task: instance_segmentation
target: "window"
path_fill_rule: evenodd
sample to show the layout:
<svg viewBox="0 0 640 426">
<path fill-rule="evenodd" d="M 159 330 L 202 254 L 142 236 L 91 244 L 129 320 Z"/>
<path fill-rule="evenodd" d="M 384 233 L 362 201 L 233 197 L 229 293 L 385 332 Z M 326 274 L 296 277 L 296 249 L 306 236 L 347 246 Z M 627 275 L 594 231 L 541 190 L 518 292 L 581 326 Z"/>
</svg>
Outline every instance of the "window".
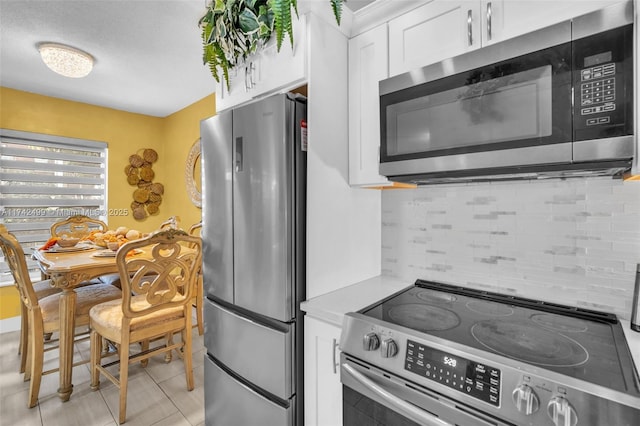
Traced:
<svg viewBox="0 0 640 426">
<path fill-rule="evenodd" d="M 27 256 L 35 248 L 41 246 L 50 236 L 50 228 L 53 223 L 75 214 L 82 214 L 106 221 L 107 190 L 106 179 L 107 147 L 106 143 L 48 135 L 0 129 L 0 220 L 22 245 Z M 8 266 L 0 252 L 0 285 L 13 283 Z M 36 264 L 28 257 L 29 268 L 39 277 Z"/>
</svg>

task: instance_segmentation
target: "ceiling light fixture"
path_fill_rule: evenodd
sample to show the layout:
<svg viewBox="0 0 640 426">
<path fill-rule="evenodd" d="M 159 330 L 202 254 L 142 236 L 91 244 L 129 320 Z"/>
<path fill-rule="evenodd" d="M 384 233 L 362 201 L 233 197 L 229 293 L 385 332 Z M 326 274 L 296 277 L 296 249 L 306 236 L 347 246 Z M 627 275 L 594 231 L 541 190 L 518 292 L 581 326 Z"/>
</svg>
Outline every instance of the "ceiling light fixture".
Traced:
<svg viewBox="0 0 640 426">
<path fill-rule="evenodd" d="M 55 43 L 41 43 L 38 46 L 43 62 L 53 71 L 61 75 L 72 78 L 79 78 L 84 77 L 90 73 L 93 67 L 94 58 L 87 53 L 72 47 Z"/>
</svg>

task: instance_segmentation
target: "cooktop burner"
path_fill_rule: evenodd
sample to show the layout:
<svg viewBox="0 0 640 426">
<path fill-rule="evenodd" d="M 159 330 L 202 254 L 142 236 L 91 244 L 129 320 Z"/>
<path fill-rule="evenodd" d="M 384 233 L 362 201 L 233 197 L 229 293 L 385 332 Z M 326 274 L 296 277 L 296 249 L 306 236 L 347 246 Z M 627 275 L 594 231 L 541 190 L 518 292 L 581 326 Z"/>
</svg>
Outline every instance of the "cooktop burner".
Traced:
<svg viewBox="0 0 640 426">
<path fill-rule="evenodd" d="M 497 320 L 488 320 L 478 322 L 471 327 L 471 333 L 476 340 L 491 351 L 522 361 L 542 366 L 572 367 L 584 364 L 589 358 L 587 351 L 580 343 L 560 333 L 541 328 L 534 324 L 522 321 L 508 322 Z"/>
<path fill-rule="evenodd" d="M 515 312 L 512 308 L 506 305 L 498 303 L 479 300 L 475 300 L 467 303 L 466 307 L 472 311 L 480 314 L 499 317 L 512 315 Z"/>
<path fill-rule="evenodd" d="M 425 332 L 430 331 L 441 331 L 454 328 L 460 324 L 460 318 L 454 312 L 433 305 L 421 304 L 404 304 L 390 308 L 388 314 L 390 318 L 405 326 L 416 330 Z"/>
<path fill-rule="evenodd" d="M 417 293 L 417 297 L 420 299 L 430 303 L 440 304 L 441 303 L 451 303 L 457 300 L 456 296 L 452 294 L 445 293 L 441 291 L 428 290 L 424 290 Z"/>
<path fill-rule="evenodd" d="M 541 314 L 534 314 L 531 318 L 534 322 L 547 328 L 564 332 L 574 333 L 575 332 L 587 332 L 588 327 L 583 320 L 567 317 L 562 317 L 557 315 Z"/>
<path fill-rule="evenodd" d="M 418 280 L 415 285 L 360 312 L 364 315 L 463 345 L 507 357 L 617 390 L 625 390 L 625 379 L 618 356 L 616 337 L 611 324 L 618 324 L 616 316 L 492 293 Z"/>
</svg>

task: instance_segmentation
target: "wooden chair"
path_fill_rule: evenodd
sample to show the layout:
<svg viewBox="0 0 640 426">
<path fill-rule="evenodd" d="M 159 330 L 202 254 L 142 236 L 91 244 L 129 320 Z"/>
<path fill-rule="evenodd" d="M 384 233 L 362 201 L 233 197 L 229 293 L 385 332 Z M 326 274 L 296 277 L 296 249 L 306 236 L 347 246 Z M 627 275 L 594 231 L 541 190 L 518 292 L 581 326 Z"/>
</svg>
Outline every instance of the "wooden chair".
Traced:
<svg viewBox="0 0 640 426">
<path fill-rule="evenodd" d="M 55 223 L 50 227 L 52 237 L 59 237 L 66 235 L 70 237 L 83 238 L 89 235 L 92 230 L 99 230 L 104 233 L 108 230 L 108 226 L 102 221 L 83 215 L 75 215 Z M 111 284 L 119 288 L 119 280 L 117 274 L 108 274 L 92 280 L 87 284 L 104 283 Z"/>
<path fill-rule="evenodd" d="M 150 357 L 176 349 L 184 364 L 188 391 L 194 389 L 192 358 L 192 332 L 191 305 L 201 261 L 201 241 L 181 230 L 171 229 L 152 234 L 145 238 L 128 242 L 119 249 L 116 256 L 122 287 L 122 299 L 96 305 L 90 310 L 91 344 L 91 389 L 98 390 L 100 373 L 120 388 L 119 411 L 119 423 L 124 423 L 126 415 L 128 368 L 131 363 L 142 362 L 144 366 Z M 102 366 L 102 342 L 103 338 L 115 343 L 119 348 L 119 360 Z M 167 336 L 166 343 L 149 349 L 149 341 Z M 130 354 L 130 344 L 142 342 L 141 352 Z M 106 368 L 119 363 L 119 378 L 112 374 Z M 144 249 L 146 255 L 129 255 L 135 249 Z M 181 342 L 173 343 L 172 335 L 181 332 Z"/>
<path fill-rule="evenodd" d="M 180 217 L 178 216 L 171 216 L 165 221 L 160 225 L 159 229 L 162 230 L 175 229 L 179 229 Z"/>
<path fill-rule="evenodd" d="M 26 306 L 21 299 L 20 308 L 21 306 L 20 318 L 21 322 L 20 329 L 20 336 L 18 350 L 18 354 L 21 355 L 21 359 L 19 373 L 25 373 L 26 364 L 28 349 L 28 314 Z M 52 286 L 52 281 L 43 276 L 43 280 L 32 283 L 35 294 L 38 300 L 42 299 L 48 296 L 61 292 L 61 289 Z M 0 225 L 0 233 L 9 233 L 4 225 Z M 51 334 L 49 333 L 45 333 L 45 341 L 49 341 Z M 13 283 L 19 291 L 17 282 Z"/>
<path fill-rule="evenodd" d="M 56 368 L 43 372 L 44 342 L 44 334 L 57 332 L 60 328 L 59 309 L 60 292 L 39 299 L 30 278 L 23 250 L 15 237 L 7 231 L 5 226 L 0 225 L 0 246 L 9 265 L 20 295 L 21 301 L 25 308 L 27 320 L 28 336 L 24 351 L 27 355 L 25 370 L 25 380 L 31 380 L 30 384 L 27 404 L 29 408 L 34 407 L 37 403 L 42 375 L 50 374 L 60 369 Z M 115 287 L 105 284 L 97 284 L 77 288 L 75 322 L 76 327 L 81 327 L 89 324 L 89 310 L 93 305 L 110 300 L 121 298 L 121 292 Z M 55 349 L 58 347 L 50 347 L 46 351 Z"/>
<path fill-rule="evenodd" d="M 195 299 L 195 304 L 193 305 L 196 309 L 197 325 L 199 335 L 203 335 L 204 330 L 203 309 L 203 282 L 202 267 L 198 271 L 198 275 Z M 201 239 L 202 221 L 190 226 L 189 232 L 188 230 L 189 235 L 195 236 Z"/>
<path fill-rule="evenodd" d="M 29 316 L 27 308 L 21 299 L 21 319 L 20 338 L 18 352 L 21 356 L 20 369 L 20 373 L 25 373 L 28 349 L 28 332 L 29 328 L 28 321 Z M 51 280 L 47 279 L 33 283 L 33 289 L 37 299 L 40 300 L 48 296 L 55 294 L 60 293 L 61 289 L 52 286 Z M 50 340 L 51 334 L 43 336 L 45 341 Z M 15 285 L 19 293 L 18 283 L 14 282 Z"/>
<path fill-rule="evenodd" d="M 69 237 L 83 238 L 90 234 L 91 230 L 100 230 L 104 232 L 108 230 L 107 226 L 103 221 L 91 218 L 84 215 L 75 215 L 54 223 L 51 227 L 51 237 L 59 237 L 66 235 Z"/>
</svg>

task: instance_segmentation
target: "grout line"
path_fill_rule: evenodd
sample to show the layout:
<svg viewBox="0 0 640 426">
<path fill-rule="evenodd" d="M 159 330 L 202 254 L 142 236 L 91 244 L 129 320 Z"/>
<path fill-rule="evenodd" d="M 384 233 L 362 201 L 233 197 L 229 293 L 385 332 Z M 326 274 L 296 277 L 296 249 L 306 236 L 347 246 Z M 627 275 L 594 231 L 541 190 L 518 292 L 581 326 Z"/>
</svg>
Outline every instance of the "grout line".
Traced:
<svg viewBox="0 0 640 426">
<path fill-rule="evenodd" d="M 176 409 L 173 413 L 163 419 L 158 420 L 155 424 L 160 423 L 176 413 L 179 413 L 185 421 L 190 424 L 189 418 L 180 409 L 180 408 L 176 402 L 164 389 L 160 384 L 163 382 L 174 378 L 175 376 L 170 377 L 160 381 L 156 381 L 151 373 L 145 367 L 142 370 L 160 390 Z M 95 392 L 100 392 L 100 398 L 111 417 L 111 421 L 103 426 L 113 425 L 113 424 L 117 425 L 117 413 L 114 413 L 109 405 L 103 392 L 103 388 L 102 387 Z M 9 347 L 11 352 L 13 352 L 13 343 L 15 343 L 19 337 L 19 333 L 15 333 L 9 340 L 3 332 L 0 336 L 0 346 Z M 40 402 L 38 402 L 37 406 L 32 409 L 37 409 L 38 424 L 44 426 L 44 420 Z M 18 374 L 16 369 L 15 373 L 9 366 L 10 363 L 5 363 L 0 371 L 0 374 L 10 373 L 11 374 Z M 82 360 L 82 352 L 80 347 L 77 343 L 74 347 L 74 352 L 79 354 Z M 172 361 L 173 362 L 183 362 L 176 354 Z M 9 349 L 4 350 L 0 349 L 0 356 L 9 353 Z M 201 336 L 193 335 L 194 340 L 204 338 Z M 52 396 L 52 398 L 58 398 L 57 394 Z M 85 365 L 85 369 L 89 370 L 89 366 Z M 180 375 L 184 375 L 184 371 L 178 374 Z M 18 354 L 14 355 L 19 358 Z M 3 392 L 7 390 L 3 388 Z M 17 345 L 14 346 L 17 350 Z M 194 376 L 194 382 L 196 379 Z M 92 424 L 88 423 L 89 426 Z M 117 388 L 115 388 L 116 392 Z M 90 370 L 89 375 L 90 377 Z M 186 386 L 185 391 L 186 393 Z"/>
</svg>

